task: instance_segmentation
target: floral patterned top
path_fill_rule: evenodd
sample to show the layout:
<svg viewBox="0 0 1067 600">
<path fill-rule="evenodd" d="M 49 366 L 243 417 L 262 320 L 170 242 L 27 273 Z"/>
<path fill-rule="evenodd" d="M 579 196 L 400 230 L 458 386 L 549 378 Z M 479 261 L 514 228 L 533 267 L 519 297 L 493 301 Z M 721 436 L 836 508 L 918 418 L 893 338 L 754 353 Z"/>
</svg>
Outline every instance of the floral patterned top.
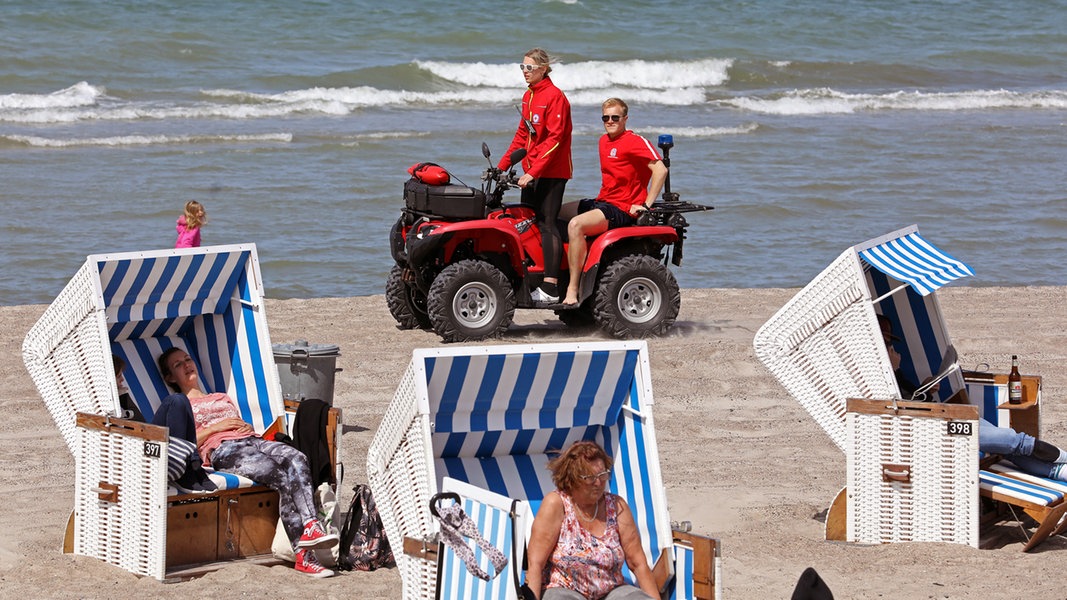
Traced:
<svg viewBox="0 0 1067 600">
<path fill-rule="evenodd" d="M 203 396 L 189 399 L 193 414 L 196 428 L 198 431 L 220 420 L 227 418 L 241 418 L 240 412 L 232 399 L 224 393 L 211 393 Z M 211 466 L 210 459 L 212 452 L 220 446 L 223 442 L 236 439 L 241 439 L 255 435 L 250 433 L 233 431 L 222 431 L 209 436 L 199 445 L 199 450 L 204 466 Z"/>
<path fill-rule="evenodd" d="M 617 496 L 610 493 L 605 493 L 605 507 L 606 528 L 603 535 L 598 538 L 581 526 L 570 496 L 558 490 L 564 506 L 564 517 L 556 546 L 546 566 L 543 580 L 548 582 L 546 588 L 558 587 L 573 590 L 592 600 L 600 600 L 612 590 L 625 583 L 622 576 L 622 568 L 625 558 L 617 525 Z"/>
</svg>

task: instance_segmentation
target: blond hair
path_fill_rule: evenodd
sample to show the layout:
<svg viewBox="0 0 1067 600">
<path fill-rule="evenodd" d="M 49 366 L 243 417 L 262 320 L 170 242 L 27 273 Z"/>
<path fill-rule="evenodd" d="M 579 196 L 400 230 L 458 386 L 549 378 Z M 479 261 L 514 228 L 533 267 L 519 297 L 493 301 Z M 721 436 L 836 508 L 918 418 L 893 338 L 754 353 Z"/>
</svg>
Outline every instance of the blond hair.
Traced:
<svg viewBox="0 0 1067 600">
<path fill-rule="evenodd" d="M 207 222 L 206 212 L 202 204 L 194 200 L 186 202 L 184 209 L 184 213 L 187 229 L 193 229 L 198 228 Z"/>
<path fill-rule="evenodd" d="M 612 97 L 605 100 L 602 104 L 602 109 L 605 109 L 611 106 L 620 106 L 623 111 L 623 116 L 628 116 L 628 106 L 625 101 L 620 98 Z"/>
<path fill-rule="evenodd" d="M 541 48 L 533 48 L 524 54 L 524 57 L 533 59 L 535 63 L 546 67 L 545 75 L 547 75 L 552 72 L 551 64 L 558 62 L 557 58 L 549 55 L 547 51 Z"/>
</svg>

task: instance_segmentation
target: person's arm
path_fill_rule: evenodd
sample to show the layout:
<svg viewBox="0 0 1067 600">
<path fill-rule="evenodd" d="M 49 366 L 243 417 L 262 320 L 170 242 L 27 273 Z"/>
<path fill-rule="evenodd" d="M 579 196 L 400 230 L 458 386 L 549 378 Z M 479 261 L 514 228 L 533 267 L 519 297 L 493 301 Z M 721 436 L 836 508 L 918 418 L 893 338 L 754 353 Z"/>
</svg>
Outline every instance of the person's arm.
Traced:
<svg viewBox="0 0 1067 600">
<path fill-rule="evenodd" d="M 214 434 L 229 431 L 233 431 L 249 433 L 255 433 L 251 425 L 236 416 L 219 420 L 209 425 L 202 427 L 197 427 L 197 446 L 202 445 L 207 438 Z"/>
<path fill-rule="evenodd" d="M 530 134 L 527 127 L 527 116 L 526 111 L 529 104 L 529 96 L 531 92 L 528 89 L 523 96 L 519 108 L 519 115 L 520 119 L 515 134 L 511 143 L 498 162 L 497 169 L 506 170 L 512 166 L 510 161 L 511 153 L 520 148 L 526 148 L 528 139 Z"/>
<path fill-rule="evenodd" d="M 543 500 L 533 524 L 527 550 L 528 569 L 526 575 L 526 583 L 538 599 L 541 599 L 543 585 L 542 576 L 545 567 L 557 543 L 564 516 L 564 510 L 562 501 L 557 492 L 550 492 Z"/>
<path fill-rule="evenodd" d="M 668 169 L 662 160 L 656 160 L 649 163 L 649 167 L 652 172 L 652 174 L 648 188 L 648 194 L 644 203 L 646 208 L 651 207 L 658 197 L 662 190 L 668 173 Z"/>
<path fill-rule="evenodd" d="M 631 571 L 635 576 L 639 587 L 652 598 L 660 598 L 661 596 L 643 550 L 639 534 L 631 512 L 625 501 L 620 497 L 616 497 L 617 513 L 616 517 L 620 540 L 626 562 Z"/>
<path fill-rule="evenodd" d="M 660 159 L 649 162 L 648 166 L 652 173 L 650 180 L 646 197 L 642 203 L 632 205 L 630 209 L 630 214 L 635 215 L 649 209 L 658 197 L 664 185 L 668 171 L 667 167 Z"/>
</svg>

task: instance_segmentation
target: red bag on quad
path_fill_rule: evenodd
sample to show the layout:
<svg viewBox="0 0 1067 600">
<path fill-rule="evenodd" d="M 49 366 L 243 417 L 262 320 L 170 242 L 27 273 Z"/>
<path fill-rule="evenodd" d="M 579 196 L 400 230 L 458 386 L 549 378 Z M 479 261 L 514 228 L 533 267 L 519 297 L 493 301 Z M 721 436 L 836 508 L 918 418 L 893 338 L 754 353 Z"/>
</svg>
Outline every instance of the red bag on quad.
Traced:
<svg viewBox="0 0 1067 600">
<path fill-rule="evenodd" d="M 414 164 L 407 170 L 412 177 L 428 185 L 447 185 L 450 181 L 450 175 L 444 168 L 434 163 L 428 162 Z"/>
</svg>

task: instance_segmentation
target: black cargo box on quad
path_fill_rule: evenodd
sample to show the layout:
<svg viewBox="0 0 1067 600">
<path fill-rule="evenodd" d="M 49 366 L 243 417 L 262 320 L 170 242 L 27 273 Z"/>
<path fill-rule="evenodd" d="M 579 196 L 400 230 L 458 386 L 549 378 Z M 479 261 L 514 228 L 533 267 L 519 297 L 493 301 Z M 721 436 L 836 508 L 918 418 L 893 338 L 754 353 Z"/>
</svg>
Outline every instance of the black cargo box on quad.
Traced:
<svg viewBox="0 0 1067 600">
<path fill-rule="evenodd" d="M 405 183 L 404 190 L 405 203 L 407 208 L 418 212 L 432 215 L 446 219 L 480 219 L 485 217 L 486 209 L 485 195 L 482 190 L 461 185 L 429 185 L 412 178 Z"/>
</svg>

